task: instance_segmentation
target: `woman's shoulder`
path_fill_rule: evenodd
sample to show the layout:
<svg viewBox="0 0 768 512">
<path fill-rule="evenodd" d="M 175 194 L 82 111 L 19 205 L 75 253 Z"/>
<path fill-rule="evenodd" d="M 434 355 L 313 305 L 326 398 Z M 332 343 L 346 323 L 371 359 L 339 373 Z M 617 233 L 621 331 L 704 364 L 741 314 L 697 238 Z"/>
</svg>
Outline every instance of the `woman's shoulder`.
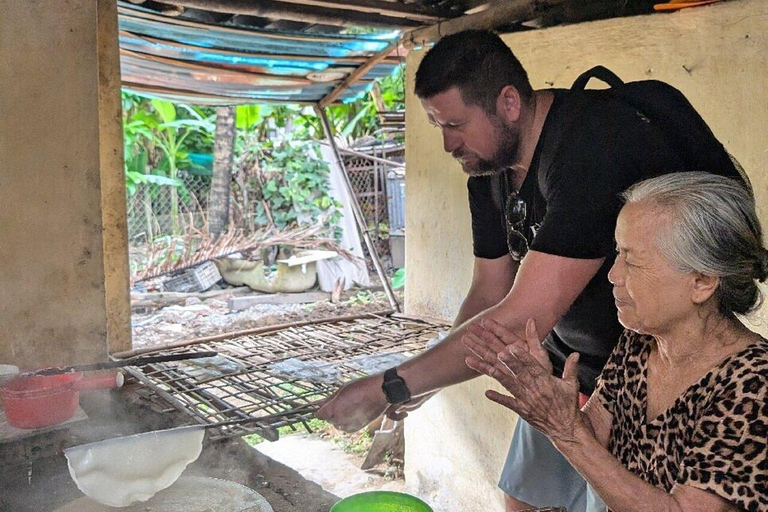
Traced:
<svg viewBox="0 0 768 512">
<path fill-rule="evenodd" d="M 768 340 L 760 336 L 755 342 L 730 356 L 721 363 L 712 383 L 716 387 L 721 387 L 729 394 L 739 395 L 745 393 L 754 396 L 761 395 L 765 400 L 768 387 Z"/>
<path fill-rule="evenodd" d="M 768 339 L 759 335 L 757 340 L 738 352 L 731 356 L 728 361 L 728 365 L 734 367 L 742 367 L 752 369 L 758 372 L 764 378 L 768 381 Z"/>
</svg>

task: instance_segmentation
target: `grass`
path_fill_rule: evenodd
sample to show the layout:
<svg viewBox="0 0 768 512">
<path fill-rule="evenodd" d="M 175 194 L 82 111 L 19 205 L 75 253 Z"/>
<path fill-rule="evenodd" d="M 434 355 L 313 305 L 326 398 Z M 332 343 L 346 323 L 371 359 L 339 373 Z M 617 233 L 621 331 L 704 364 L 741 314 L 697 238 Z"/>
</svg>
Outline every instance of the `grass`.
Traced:
<svg viewBox="0 0 768 512">
<path fill-rule="evenodd" d="M 314 433 L 322 433 L 329 431 L 333 428 L 331 424 L 323 420 L 312 418 L 306 422 Z M 295 429 L 287 425 L 277 429 L 278 433 L 281 437 L 288 435 L 304 432 L 305 430 L 302 424 L 295 424 Z M 243 438 L 251 447 L 266 441 L 263 437 L 258 434 L 254 433 L 243 436 Z"/>
<path fill-rule="evenodd" d="M 370 448 L 372 441 L 372 437 L 370 433 L 366 431 L 361 431 L 357 433 L 348 434 L 337 430 L 330 423 L 316 418 L 312 418 L 306 422 L 312 430 L 314 435 L 318 435 L 322 438 L 329 440 L 347 454 L 365 455 Z M 296 424 L 296 431 L 289 426 L 278 427 L 278 432 L 281 437 L 288 435 L 304 432 L 304 427 L 300 424 Z M 255 433 L 244 436 L 242 437 L 249 445 L 254 446 L 266 441 L 263 437 Z"/>
</svg>

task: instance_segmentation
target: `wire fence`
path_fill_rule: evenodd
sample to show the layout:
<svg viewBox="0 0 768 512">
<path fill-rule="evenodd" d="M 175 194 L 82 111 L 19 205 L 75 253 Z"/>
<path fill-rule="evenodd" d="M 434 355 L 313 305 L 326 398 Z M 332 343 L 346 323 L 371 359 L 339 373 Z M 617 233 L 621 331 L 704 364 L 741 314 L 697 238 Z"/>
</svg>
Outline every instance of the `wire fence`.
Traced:
<svg viewBox="0 0 768 512">
<path fill-rule="evenodd" d="M 133 244 L 150 242 L 160 237 L 177 235 L 188 232 L 192 228 L 200 229 L 204 228 L 208 205 L 208 197 L 211 185 L 211 177 L 190 174 L 181 170 L 178 177 L 183 184 L 179 186 L 145 183 L 137 185 L 135 193 L 127 197 L 127 214 L 129 243 Z"/>
<path fill-rule="evenodd" d="M 404 175 L 399 167 L 389 165 L 379 161 L 355 155 L 346 155 L 344 159 L 344 163 L 371 236 L 380 255 L 385 256 L 393 256 L 390 243 L 391 227 L 399 227 L 398 219 L 404 216 L 403 206 L 398 195 L 392 193 L 404 180 Z M 399 145 L 375 146 L 368 148 L 356 148 L 355 151 L 378 158 L 395 161 L 402 161 L 404 157 L 404 146 Z M 390 212 L 394 218 L 390 220 Z"/>
</svg>

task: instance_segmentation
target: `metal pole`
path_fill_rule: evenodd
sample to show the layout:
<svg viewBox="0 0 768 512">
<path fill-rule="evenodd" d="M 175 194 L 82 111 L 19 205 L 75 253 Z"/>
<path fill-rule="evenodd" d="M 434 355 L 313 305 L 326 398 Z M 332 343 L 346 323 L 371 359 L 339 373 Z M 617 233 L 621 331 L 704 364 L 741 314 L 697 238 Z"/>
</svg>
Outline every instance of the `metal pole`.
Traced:
<svg viewBox="0 0 768 512">
<path fill-rule="evenodd" d="M 374 161 L 373 164 L 374 197 L 374 216 L 375 234 L 377 247 L 380 242 L 380 232 L 379 225 L 380 227 L 379 214 L 379 163 Z M 374 148 L 374 153 L 376 152 Z"/>
<path fill-rule="evenodd" d="M 350 198 L 353 214 L 358 227 L 373 261 L 377 273 L 386 293 L 392 308 L 399 312 L 401 311 L 400 306 L 393 292 L 382 265 L 376 248 L 372 241 L 366 225 L 364 217 L 361 210 L 338 147 L 337 146 L 324 108 L 317 106 L 314 108 L 321 120 L 326 137 L 334 153 L 334 155 L 340 168 L 344 183 Z"/>
</svg>

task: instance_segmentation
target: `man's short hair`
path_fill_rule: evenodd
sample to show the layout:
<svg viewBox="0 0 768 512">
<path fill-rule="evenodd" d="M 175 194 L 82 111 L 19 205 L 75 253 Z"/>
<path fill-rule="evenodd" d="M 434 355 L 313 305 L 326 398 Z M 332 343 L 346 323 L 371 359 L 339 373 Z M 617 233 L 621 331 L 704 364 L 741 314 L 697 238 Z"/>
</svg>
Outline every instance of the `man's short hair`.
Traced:
<svg viewBox="0 0 768 512">
<path fill-rule="evenodd" d="M 495 34 L 489 31 L 477 30 L 467 30 L 442 38 L 425 56 L 420 65 L 415 77 L 415 92 L 419 98 L 426 99 L 455 87 L 460 90 L 464 104 L 481 106 L 488 114 L 496 114 L 496 101 L 502 89 L 508 85 L 514 86 L 524 100 L 530 99 L 533 92 L 526 71 L 508 46 Z"/>
</svg>

